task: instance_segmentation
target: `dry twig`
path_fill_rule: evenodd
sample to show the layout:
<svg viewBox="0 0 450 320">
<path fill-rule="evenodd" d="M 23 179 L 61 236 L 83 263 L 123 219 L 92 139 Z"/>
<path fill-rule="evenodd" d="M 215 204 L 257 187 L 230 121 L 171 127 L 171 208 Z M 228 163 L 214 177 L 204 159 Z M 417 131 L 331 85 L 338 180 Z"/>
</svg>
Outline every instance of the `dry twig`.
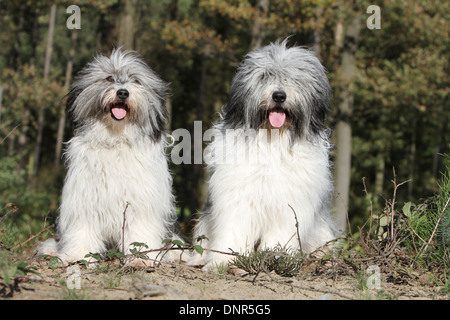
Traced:
<svg viewBox="0 0 450 320">
<path fill-rule="evenodd" d="M 295 224 L 296 229 L 297 233 L 298 240 L 299 244 L 299 248 L 301 252 L 303 252 L 302 247 L 301 240 L 299 232 L 299 225 L 296 212 L 295 211 L 291 205 L 289 203 L 288 205 L 292 211 L 293 211 L 296 223 Z"/>
</svg>

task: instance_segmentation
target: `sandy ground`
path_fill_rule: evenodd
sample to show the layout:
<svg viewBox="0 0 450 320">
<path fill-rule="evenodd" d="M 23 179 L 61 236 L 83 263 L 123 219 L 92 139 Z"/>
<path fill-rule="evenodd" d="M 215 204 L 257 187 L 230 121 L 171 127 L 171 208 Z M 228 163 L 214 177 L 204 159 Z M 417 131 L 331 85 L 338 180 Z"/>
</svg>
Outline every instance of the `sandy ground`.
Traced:
<svg viewBox="0 0 450 320">
<path fill-rule="evenodd" d="M 70 269 L 59 267 L 53 270 L 49 268 L 48 260 L 33 259 L 31 263 L 36 269 L 36 273 L 32 273 L 16 278 L 14 282 L 8 285 L 0 279 L 0 298 L 11 300 L 65 300 L 69 299 L 82 300 L 170 300 L 186 301 L 199 300 L 315 300 L 340 300 L 359 299 L 363 300 L 384 299 L 448 299 L 449 295 L 442 295 L 439 287 L 431 285 L 427 274 L 417 275 L 400 274 L 399 270 L 392 270 L 386 273 L 381 270 L 377 288 L 370 289 L 364 288 L 361 274 L 346 267 L 338 265 L 328 266 L 309 265 L 296 277 L 282 277 L 272 273 L 261 272 L 256 275 L 236 276 L 228 273 L 224 275 L 203 271 L 198 268 L 177 264 L 167 264 L 141 270 L 125 268 L 116 260 L 101 263 L 99 267 L 94 269 L 83 266 L 75 266 Z"/>
</svg>

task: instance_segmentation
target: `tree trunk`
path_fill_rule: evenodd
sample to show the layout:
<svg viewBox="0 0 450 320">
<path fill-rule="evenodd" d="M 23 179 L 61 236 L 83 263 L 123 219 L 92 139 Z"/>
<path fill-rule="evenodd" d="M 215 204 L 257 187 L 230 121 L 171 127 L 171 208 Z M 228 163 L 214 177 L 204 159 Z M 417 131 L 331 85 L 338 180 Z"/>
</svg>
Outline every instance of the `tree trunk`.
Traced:
<svg viewBox="0 0 450 320">
<path fill-rule="evenodd" d="M 409 181 L 407 185 L 408 199 L 409 200 L 413 200 L 414 181 L 415 169 L 416 148 L 417 149 L 416 143 L 417 137 L 416 133 L 417 123 L 417 119 L 415 114 L 413 114 L 412 124 L 411 141 L 410 147 L 409 162 L 409 168 L 408 179 Z"/>
<path fill-rule="evenodd" d="M 320 50 L 321 42 L 321 29 L 320 31 L 321 21 L 322 11 L 323 11 L 321 7 L 317 7 L 315 11 L 315 26 L 313 31 L 312 34 L 313 39 L 312 50 L 318 54 L 316 55 L 320 57 L 320 53 L 321 49 Z"/>
<path fill-rule="evenodd" d="M 44 82 L 48 81 L 50 66 L 51 59 L 53 38 L 54 32 L 54 28 L 56 16 L 56 4 L 52 4 L 51 8 L 49 26 L 47 41 L 46 53 L 44 71 Z M 46 105 L 42 104 L 39 109 L 37 125 L 38 129 L 34 154 L 33 170 L 32 174 L 36 176 L 39 166 L 39 160 L 42 141 L 43 130 L 44 128 L 44 122 L 45 106 Z"/>
<path fill-rule="evenodd" d="M 27 152 L 26 147 L 28 141 L 27 134 L 29 129 L 30 115 L 30 108 L 28 104 L 25 104 L 23 108 L 22 115 L 22 121 L 19 133 L 17 145 L 17 154 L 21 156 L 20 157 L 18 164 L 18 171 L 24 169 L 26 165 L 28 160 L 26 156 Z"/>
<path fill-rule="evenodd" d="M 203 142 L 202 137 L 196 137 L 194 133 L 192 140 L 192 148 L 191 153 L 193 161 L 192 182 L 193 187 L 192 190 L 191 202 L 189 208 L 191 212 L 195 212 L 196 208 L 198 208 L 202 198 L 203 197 L 202 192 L 201 184 L 203 171 L 202 168 L 201 159 L 196 158 L 196 150 L 202 150 L 202 146 Z M 203 121 L 207 79 L 207 61 L 210 54 L 209 47 L 205 47 L 204 51 L 200 59 L 201 70 L 198 97 L 196 111 L 196 121 Z"/>
<path fill-rule="evenodd" d="M 380 210 L 382 205 L 381 201 L 384 187 L 385 163 L 385 154 L 384 150 L 379 150 L 376 159 L 377 157 L 377 162 L 375 172 L 375 179 L 374 196 L 373 201 L 374 211 L 376 212 Z"/>
<path fill-rule="evenodd" d="M 57 134 L 57 140 L 56 144 L 55 151 L 54 165 L 56 166 L 60 163 L 62 150 L 62 146 L 64 138 L 64 133 L 66 118 L 65 106 L 63 104 L 60 109 L 60 115 Z M 69 55 L 66 68 L 65 80 L 64 87 L 64 91 L 67 92 L 69 91 L 73 67 L 73 59 L 74 55 L 77 36 L 77 32 L 75 29 L 71 31 L 71 46 L 69 51 Z"/>
<path fill-rule="evenodd" d="M 172 98 L 170 94 L 167 94 L 165 101 L 166 108 L 168 112 L 168 118 L 166 126 L 166 128 L 168 131 L 172 131 Z"/>
<path fill-rule="evenodd" d="M 265 35 L 265 31 L 264 26 L 265 20 L 267 17 L 269 6 L 269 0 L 257 0 L 256 6 L 257 10 L 257 14 L 252 27 L 251 34 L 252 38 L 250 48 L 252 50 L 257 49 L 262 47 Z"/>
<path fill-rule="evenodd" d="M 389 139 L 386 130 L 382 129 L 380 133 L 379 142 L 377 143 L 378 147 L 376 158 L 375 177 L 374 187 L 373 208 L 374 212 L 380 211 L 384 205 L 382 202 L 384 198 L 383 195 L 385 170 L 386 162 L 386 154 L 389 147 Z M 379 123 L 381 128 L 386 128 L 389 123 L 387 115 L 385 112 L 381 112 Z"/>
<path fill-rule="evenodd" d="M 443 103 L 437 103 L 437 110 L 436 114 L 437 116 L 438 122 L 436 126 L 435 137 L 436 137 L 434 143 L 435 143 L 433 155 L 433 159 L 432 172 L 433 176 L 437 179 L 441 179 L 441 171 L 443 162 L 443 158 L 440 150 L 445 150 L 445 137 L 446 131 L 444 128 L 448 121 L 444 110 L 444 106 L 448 106 L 448 102 L 444 99 Z"/>
<path fill-rule="evenodd" d="M 48 80 L 50 67 L 51 57 L 53 46 L 53 42 L 54 30 L 56 15 L 56 4 L 52 4 L 51 8 L 49 26 L 47 41 L 46 53 L 44 71 L 44 80 Z"/>
<path fill-rule="evenodd" d="M 119 45 L 124 47 L 122 49 L 129 50 L 134 50 L 134 45 L 135 29 L 134 24 L 136 13 L 137 0 L 128 0 L 123 2 L 122 9 L 123 11 L 120 19 L 119 34 Z"/>
<path fill-rule="evenodd" d="M 349 199 L 351 175 L 352 132 L 350 123 L 354 99 L 352 89 L 353 82 L 356 70 L 355 61 L 355 57 L 359 35 L 361 14 L 356 12 L 354 17 L 346 29 L 340 70 L 338 75 L 340 79 L 340 92 L 338 96 L 338 102 L 337 106 L 338 110 L 336 130 L 335 129 L 336 140 L 335 179 L 336 183 L 335 196 L 336 217 L 339 229 L 345 232 L 347 225 L 347 218 Z"/>
<path fill-rule="evenodd" d="M 1 122 L 1 118 L 2 106 L 3 90 L 3 86 L 4 85 L 0 84 L 0 124 Z"/>
</svg>

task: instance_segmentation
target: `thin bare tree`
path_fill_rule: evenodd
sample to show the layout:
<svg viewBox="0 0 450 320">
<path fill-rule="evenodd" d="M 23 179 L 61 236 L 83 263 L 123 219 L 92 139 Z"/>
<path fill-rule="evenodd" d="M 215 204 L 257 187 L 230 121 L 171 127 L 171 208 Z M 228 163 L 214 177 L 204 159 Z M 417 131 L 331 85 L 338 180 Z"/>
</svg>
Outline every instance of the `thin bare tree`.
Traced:
<svg viewBox="0 0 450 320">
<path fill-rule="evenodd" d="M 337 122 L 335 132 L 336 144 L 335 173 L 335 181 L 336 185 L 335 194 L 335 199 L 336 217 L 339 228 L 343 231 L 347 229 L 347 217 L 349 200 L 351 173 L 352 135 L 351 120 L 354 98 L 352 87 L 356 71 L 356 54 L 360 30 L 361 13 L 356 10 L 353 13 L 353 17 L 350 22 L 346 27 L 341 58 L 341 64 L 338 76 L 340 80 L 339 92 L 337 96 Z"/>
<path fill-rule="evenodd" d="M 56 17 L 56 4 L 51 5 L 50 15 L 47 42 L 45 61 L 44 70 L 44 82 L 48 81 L 49 75 L 51 58 L 53 45 L 54 29 Z M 39 167 L 39 161 L 41 149 L 42 139 L 44 126 L 45 104 L 41 104 L 39 108 L 37 124 L 38 130 L 36 139 L 36 143 L 34 152 L 33 171 L 33 175 L 36 175 Z"/>
</svg>

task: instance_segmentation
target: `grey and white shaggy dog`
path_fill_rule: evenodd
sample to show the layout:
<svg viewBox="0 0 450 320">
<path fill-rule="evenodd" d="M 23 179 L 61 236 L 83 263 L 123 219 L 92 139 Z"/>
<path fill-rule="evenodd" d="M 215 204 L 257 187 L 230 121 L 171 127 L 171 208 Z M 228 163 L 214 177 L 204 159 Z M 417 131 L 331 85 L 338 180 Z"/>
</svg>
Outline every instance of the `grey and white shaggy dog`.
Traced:
<svg viewBox="0 0 450 320">
<path fill-rule="evenodd" d="M 134 242 L 145 243 L 151 250 L 162 247 L 162 240 L 171 236 L 171 228 L 176 219 L 172 189 L 172 178 L 169 172 L 165 151 L 166 142 L 165 125 L 168 113 L 164 105 L 164 99 L 168 86 L 134 53 L 115 48 L 110 57 L 99 55 L 78 74 L 67 97 L 67 106 L 74 128 L 74 137 L 68 142 L 65 157 L 68 170 L 63 189 L 59 216 L 57 220 L 57 240 L 50 239 L 43 243 L 39 251 L 44 254 L 57 255 L 64 263 L 83 259 L 87 253 L 103 253 L 110 247 L 129 253 L 130 245 Z M 135 266 L 150 265 L 158 253 L 148 254 L 149 260 L 139 258 L 129 263 Z"/>
<path fill-rule="evenodd" d="M 214 265 L 229 262 L 230 256 L 213 251 L 246 253 L 279 245 L 310 252 L 336 238 L 337 232 L 329 212 L 332 189 L 329 156 L 329 130 L 324 123 L 331 97 L 331 89 L 323 66 L 313 52 L 300 47 L 288 47 L 286 40 L 271 44 L 248 54 L 240 65 L 231 84 L 229 101 L 224 105 L 221 121 L 213 128 L 214 139 L 206 148 L 205 155 L 210 173 L 208 199 L 204 210 L 194 231 L 194 240 L 203 235 L 207 237 L 200 244 L 211 250 L 205 251 L 203 255 L 197 255 L 189 262 L 193 265 L 204 265 L 207 269 Z"/>
</svg>

